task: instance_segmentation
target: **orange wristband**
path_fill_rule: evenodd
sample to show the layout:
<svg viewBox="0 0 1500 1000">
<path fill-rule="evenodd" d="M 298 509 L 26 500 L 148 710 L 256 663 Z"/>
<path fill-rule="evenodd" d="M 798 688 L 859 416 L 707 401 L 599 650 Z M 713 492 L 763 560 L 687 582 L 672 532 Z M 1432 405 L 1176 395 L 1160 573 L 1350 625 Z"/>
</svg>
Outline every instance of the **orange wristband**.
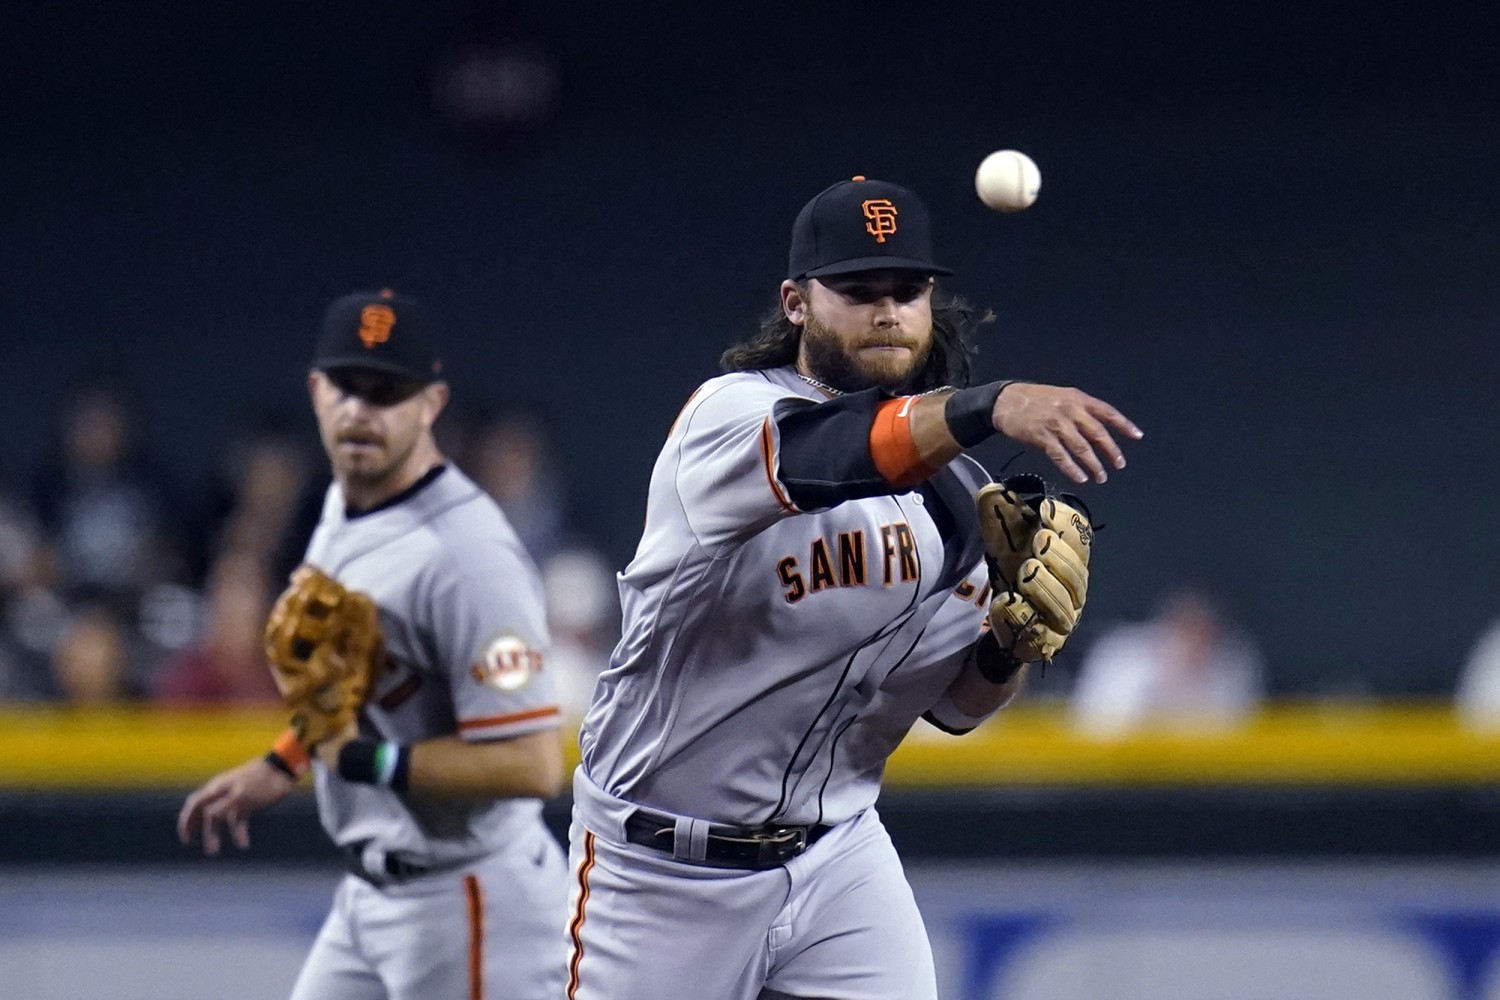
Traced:
<svg viewBox="0 0 1500 1000">
<path fill-rule="evenodd" d="M 871 455 L 876 469 L 887 482 L 896 487 L 908 487 L 918 484 L 938 471 L 924 462 L 912 434 L 910 419 L 910 413 L 919 396 L 905 396 L 884 401 L 877 405 L 869 439 Z"/>
<path fill-rule="evenodd" d="M 295 776 L 299 777 L 307 772 L 311 765 L 310 755 L 298 740 L 293 730 L 288 729 L 279 736 L 273 745 L 272 751 L 290 767 Z"/>
</svg>

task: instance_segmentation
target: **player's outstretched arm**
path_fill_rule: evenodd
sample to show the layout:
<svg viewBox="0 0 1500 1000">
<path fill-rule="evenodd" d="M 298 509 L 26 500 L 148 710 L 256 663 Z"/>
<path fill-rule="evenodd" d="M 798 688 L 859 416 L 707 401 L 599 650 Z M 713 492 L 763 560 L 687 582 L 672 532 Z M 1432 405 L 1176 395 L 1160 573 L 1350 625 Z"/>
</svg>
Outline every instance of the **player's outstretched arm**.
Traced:
<svg viewBox="0 0 1500 1000">
<path fill-rule="evenodd" d="M 1073 482 L 1084 483 L 1091 477 L 1100 484 L 1107 480 L 1106 464 L 1113 469 L 1123 469 L 1127 461 L 1111 435 L 1111 429 L 1133 440 L 1143 438 L 1143 432 L 1113 406 L 1076 388 L 1021 382 L 1007 383 L 995 400 L 992 412 L 993 427 L 999 432 L 1015 441 L 1039 449 Z"/>
<path fill-rule="evenodd" d="M 1107 478 L 1104 461 L 1119 469 L 1126 463 L 1110 429 L 1137 440 L 1143 433 L 1114 407 L 1077 389 L 1021 382 L 995 382 L 967 389 L 881 399 L 873 391 L 848 395 L 816 405 L 786 409 L 776 420 L 780 433 L 779 477 L 794 504 L 803 510 L 828 507 L 847 500 L 907 489 L 927 479 L 961 453 L 998 432 L 1043 452 L 1072 480 L 1085 483 L 1091 475 L 1101 483 Z"/>
<path fill-rule="evenodd" d="M 177 830 L 180 841 L 186 845 L 200 839 L 205 855 L 218 855 L 224 833 L 242 850 L 248 848 L 250 842 L 248 826 L 250 815 L 283 800 L 296 786 L 296 781 L 261 758 L 256 758 L 216 776 L 188 796 L 178 816 Z"/>
</svg>

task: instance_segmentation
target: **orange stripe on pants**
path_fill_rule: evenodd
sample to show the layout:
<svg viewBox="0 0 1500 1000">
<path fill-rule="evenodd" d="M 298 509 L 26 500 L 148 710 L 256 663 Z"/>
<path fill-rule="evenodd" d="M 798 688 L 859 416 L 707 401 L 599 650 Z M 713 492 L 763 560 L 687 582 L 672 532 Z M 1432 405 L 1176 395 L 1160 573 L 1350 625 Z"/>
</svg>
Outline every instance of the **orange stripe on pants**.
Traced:
<svg viewBox="0 0 1500 1000">
<path fill-rule="evenodd" d="M 483 964 L 482 960 L 484 937 L 482 894 L 478 879 L 475 875 L 465 875 L 464 884 L 469 920 L 469 1000 L 483 1000 Z"/>
<path fill-rule="evenodd" d="M 576 1000 L 576 995 L 579 985 L 579 969 L 583 952 L 581 934 L 585 919 L 585 913 L 589 892 L 588 875 L 595 862 L 595 840 L 593 832 L 584 832 L 584 857 L 577 872 L 578 890 L 576 909 L 569 923 L 569 932 L 573 952 L 569 965 L 569 978 L 566 996 L 568 1000 Z"/>
</svg>

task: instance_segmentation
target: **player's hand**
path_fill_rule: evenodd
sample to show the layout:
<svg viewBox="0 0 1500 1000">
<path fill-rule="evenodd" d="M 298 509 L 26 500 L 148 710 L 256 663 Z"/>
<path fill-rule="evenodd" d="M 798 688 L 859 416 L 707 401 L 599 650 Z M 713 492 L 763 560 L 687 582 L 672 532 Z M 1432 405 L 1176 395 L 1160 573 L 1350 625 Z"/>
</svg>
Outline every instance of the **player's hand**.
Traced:
<svg viewBox="0 0 1500 1000">
<path fill-rule="evenodd" d="M 218 775 L 188 796 L 178 816 L 177 831 L 180 841 L 186 845 L 200 838 L 204 853 L 211 856 L 219 853 L 222 836 L 226 833 L 238 849 L 247 849 L 250 843 L 248 826 L 250 815 L 282 800 L 297 786 L 295 781 L 259 757 Z"/>
<path fill-rule="evenodd" d="M 1143 438 L 1143 431 L 1111 405 L 1075 388 L 1031 383 L 1012 383 L 1004 388 L 997 399 L 992 414 L 993 425 L 997 431 L 1017 442 L 1039 449 L 1073 482 L 1084 483 L 1091 477 L 1100 484 L 1107 480 L 1106 464 L 1115 469 L 1125 468 L 1126 460 L 1110 433 L 1111 428 L 1133 440 Z M 1095 449 L 1103 455 L 1102 462 Z"/>
</svg>

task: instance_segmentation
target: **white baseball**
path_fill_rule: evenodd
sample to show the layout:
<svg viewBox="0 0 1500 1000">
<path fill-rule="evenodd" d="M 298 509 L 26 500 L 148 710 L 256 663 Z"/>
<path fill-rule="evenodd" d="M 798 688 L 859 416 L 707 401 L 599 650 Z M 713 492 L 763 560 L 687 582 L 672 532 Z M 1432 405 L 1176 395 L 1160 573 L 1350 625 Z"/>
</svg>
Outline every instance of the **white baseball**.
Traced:
<svg viewBox="0 0 1500 1000">
<path fill-rule="evenodd" d="M 1041 184 L 1041 175 L 1036 163 L 1028 156 L 1020 151 L 1007 149 L 991 153 L 980 163 L 975 176 L 975 187 L 980 200 L 989 208 L 1002 212 L 1016 212 L 1026 209 L 1036 200 Z"/>
</svg>

